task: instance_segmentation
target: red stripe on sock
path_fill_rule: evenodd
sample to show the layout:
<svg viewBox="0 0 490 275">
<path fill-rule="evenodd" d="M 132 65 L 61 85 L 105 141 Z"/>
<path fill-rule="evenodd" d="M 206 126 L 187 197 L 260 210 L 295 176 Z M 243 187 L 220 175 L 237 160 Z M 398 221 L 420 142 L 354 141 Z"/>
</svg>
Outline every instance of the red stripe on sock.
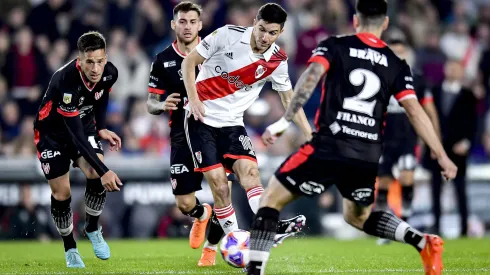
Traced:
<svg viewBox="0 0 490 275">
<path fill-rule="evenodd" d="M 233 208 L 231 203 L 230 205 L 223 208 L 216 208 L 215 206 L 215 213 L 220 213 L 227 212 L 231 209 L 233 209 Z"/>
<path fill-rule="evenodd" d="M 216 213 L 216 217 L 219 219 L 223 219 L 227 218 L 235 213 L 234 209 L 232 208 L 229 212 L 221 214 Z"/>
<path fill-rule="evenodd" d="M 252 188 L 247 191 L 247 196 L 249 200 L 253 197 L 258 196 L 262 194 L 264 190 L 263 187 L 260 186 Z"/>
</svg>

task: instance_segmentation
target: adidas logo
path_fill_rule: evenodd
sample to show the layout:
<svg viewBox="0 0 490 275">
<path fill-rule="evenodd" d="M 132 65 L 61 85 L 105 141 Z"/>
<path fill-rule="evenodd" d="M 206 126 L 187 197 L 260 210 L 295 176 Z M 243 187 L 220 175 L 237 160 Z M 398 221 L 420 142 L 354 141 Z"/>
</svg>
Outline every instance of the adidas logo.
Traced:
<svg viewBox="0 0 490 275">
<path fill-rule="evenodd" d="M 222 225 L 224 226 L 222 227 L 227 228 L 233 225 L 235 223 L 229 220 Z"/>
<path fill-rule="evenodd" d="M 231 52 L 227 52 L 229 53 L 225 53 L 225 54 L 228 58 L 233 59 L 233 53 Z"/>
</svg>

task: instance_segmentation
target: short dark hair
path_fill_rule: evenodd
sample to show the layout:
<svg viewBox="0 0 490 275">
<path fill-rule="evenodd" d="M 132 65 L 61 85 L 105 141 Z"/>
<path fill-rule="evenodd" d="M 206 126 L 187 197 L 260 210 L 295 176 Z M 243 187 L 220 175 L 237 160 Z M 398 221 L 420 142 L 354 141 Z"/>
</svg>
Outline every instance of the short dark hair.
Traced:
<svg viewBox="0 0 490 275">
<path fill-rule="evenodd" d="M 387 4 L 386 0 L 358 0 L 357 2 L 356 9 L 357 15 L 359 19 L 361 25 L 366 26 L 381 26 L 387 14 Z"/>
<path fill-rule="evenodd" d="M 285 23 L 287 19 L 287 14 L 285 10 L 279 5 L 274 3 L 268 3 L 262 6 L 261 6 L 256 17 L 256 21 L 262 20 L 261 19 L 269 23 L 275 23 L 280 24 L 281 28 L 283 28 Z"/>
<path fill-rule="evenodd" d="M 174 18 L 179 12 L 183 12 L 185 13 L 191 11 L 195 11 L 198 15 L 199 16 L 201 15 L 202 7 L 197 4 L 187 1 L 183 1 L 185 2 L 181 2 L 174 7 L 173 12 Z"/>
<path fill-rule="evenodd" d="M 79 51 L 84 53 L 101 49 L 106 50 L 106 41 L 103 35 L 100 33 L 96 31 L 92 31 L 85 33 L 81 36 L 80 37 L 77 42 L 77 46 Z"/>
</svg>

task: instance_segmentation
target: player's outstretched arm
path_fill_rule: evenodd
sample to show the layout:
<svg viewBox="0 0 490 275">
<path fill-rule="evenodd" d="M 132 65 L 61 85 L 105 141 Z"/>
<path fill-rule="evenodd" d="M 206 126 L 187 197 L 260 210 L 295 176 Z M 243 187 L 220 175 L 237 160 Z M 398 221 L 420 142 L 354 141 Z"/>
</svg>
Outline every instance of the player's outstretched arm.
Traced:
<svg viewBox="0 0 490 275">
<path fill-rule="evenodd" d="M 423 108 L 426 113 L 428 116 L 439 139 L 441 139 L 441 134 L 439 118 L 437 110 L 434 103 L 433 102 L 430 102 L 423 104 Z"/>
<path fill-rule="evenodd" d="M 190 54 L 186 56 L 181 65 L 183 81 L 189 98 L 190 110 L 190 114 L 192 114 L 196 120 L 198 119 L 202 121 L 204 114 L 204 107 L 203 103 L 199 99 L 199 98 L 195 83 L 196 76 L 195 73 L 195 67 L 204 62 L 205 58 L 202 56 L 194 49 Z"/>
<path fill-rule="evenodd" d="M 147 109 L 150 114 L 157 115 L 161 114 L 162 112 L 166 112 L 178 109 L 177 104 L 181 101 L 179 93 L 173 93 L 167 96 L 167 97 L 162 103 L 162 98 L 161 100 L 162 95 L 153 93 L 149 93 L 147 101 Z"/>
<path fill-rule="evenodd" d="M 289 126 L 299 109 L 301 109 L 311 96 L 319 81 L 326 71 L 326 67 L 321 64 L 316 62 L 312 62 L 303 73 L 300 77 L 295 87 L 291 101 L 283 117 L 278 121 L 267 127 L 267 128 L 261 138 L 266 145 L 274 143 L 275 139 L 283 133 Z"/>
<path fill-rule="evenodd" d="M 296 114 L 293 119 L 294 123 L 298 126 L 303 133 L 307 141 L 311 140 L 312 136 L 312 130 L 308 120 L 305 113 L 303 109 L 301 108 Z M 293 90 L 288 90 L 290 91 L 283 92 L 279 92 L 280 97 L 283 105 L 285 109 L 287 109 L 291 102 L 293 95 Z"/>
<path fill-rule="evenodd" d="M 415 129 L 417 133 L 429 147 L 435 155 L 442 169 L 442 174 L 448 179 L 452 179 L 456 176 L 457 168 L 454 164 L 448 157 L 432 124 L 429 118 L 416 98 L 408 98 L 399 103 L 405 108 L 407 115 Z"/>
</svg>

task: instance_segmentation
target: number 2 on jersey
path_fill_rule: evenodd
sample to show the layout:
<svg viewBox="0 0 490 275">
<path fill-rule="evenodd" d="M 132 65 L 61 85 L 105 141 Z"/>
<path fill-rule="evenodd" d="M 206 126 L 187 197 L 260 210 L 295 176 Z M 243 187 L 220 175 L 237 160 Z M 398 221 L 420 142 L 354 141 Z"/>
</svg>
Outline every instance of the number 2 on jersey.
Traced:
<svg viewBox="0 0 490 275">
<path fill-rule="evenodd" d="M 376 104 L 376 100 L 370 101 L 366 101 L 376 95 L 380 91 L 381 85 L 380 80 L 378 76 L 372 72 L 368 70 L 359 68 L 360 69 L 354 69 L 349 75 L 349 80 L 351 84 L 355 86 L 359 86 L 364 85 L 360 93 L 352 97 L 348 97 L 344 98 L 343 105 L 344 109 L 362 113 L 373 117 L 374 108 Z"/>
</svg>

